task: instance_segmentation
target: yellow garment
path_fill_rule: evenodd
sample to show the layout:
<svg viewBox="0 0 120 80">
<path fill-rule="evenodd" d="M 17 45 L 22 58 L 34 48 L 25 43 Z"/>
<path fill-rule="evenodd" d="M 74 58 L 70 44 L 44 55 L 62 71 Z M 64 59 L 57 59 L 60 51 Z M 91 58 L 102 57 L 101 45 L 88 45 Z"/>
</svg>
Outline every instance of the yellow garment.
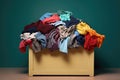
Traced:
<svg viewBox="0 0 120 80">
<path fill-rule="evenodd" d="M 80 22 L 79 25 L 78 23 L 76 27 L 78 32 L 82 35 L 88 34 L 87 33 L 90 28 L 91 27 L 87 24 L 83 22 Z"/>
</svg>

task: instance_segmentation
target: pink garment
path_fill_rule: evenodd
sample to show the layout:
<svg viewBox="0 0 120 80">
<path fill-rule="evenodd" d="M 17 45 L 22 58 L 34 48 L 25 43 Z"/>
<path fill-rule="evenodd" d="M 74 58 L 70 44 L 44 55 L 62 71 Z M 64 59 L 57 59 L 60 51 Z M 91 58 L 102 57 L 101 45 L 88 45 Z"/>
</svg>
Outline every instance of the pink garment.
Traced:
<svg viewBox="0 0 120 80">
<path fill-rule="evenodd" d="M 32 40 L 28 39 L 29 40 L 22 40 L 19 45 L 19 50 L 23 53 L 27 52 L 26 51 L 26 47 L 28 44 L 31 48 L 32 44 Z"/>
<path fill-rule="evenodd" d="M 51 17 L 47 18 L 46 18 L 43 20 L 41 21 L 44 23 L 49 23 L 47 24 L 55 22 L 60 20 L 60 17 L 56 14 L 52 15 Z"/>
</svg>

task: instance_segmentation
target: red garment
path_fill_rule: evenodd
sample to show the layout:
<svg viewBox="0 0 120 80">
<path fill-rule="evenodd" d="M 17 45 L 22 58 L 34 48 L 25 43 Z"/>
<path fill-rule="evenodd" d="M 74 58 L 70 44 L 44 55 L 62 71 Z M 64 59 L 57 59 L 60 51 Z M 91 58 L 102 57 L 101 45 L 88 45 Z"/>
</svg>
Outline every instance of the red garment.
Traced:
<svg viewBox="0 0 120 80">
<path fill-rule="evenodd" d="M 37 28 L 37 30 L 44 34 L 49 33 L 54 27 L 54 26 L 47 24 L 44 23 L 40 20 L 39 20 L 36 22 L 31 24 L 24 27 L 24 31 L 30 28 L 35 27 Z"/>
<path fill-rule="evenodd" d="M 43 22 L 39 20 L 36 24 L 37 30 L 44 34 L 48 33 L 55 27 L 53 26 L 48 24 L 44 24 Z"/>
<path fill-rule="evenodd" d="M 85 35 L 85 39 L 84 48 L 88 50 L 93 50 L 96 46 L 97 48 L 98 40 L 97 42 L 98 37 L 94 35 L 92 36 L 91 37 L 89 33 Z"/>
<path fill-rule="evenodd" d="M 36 24 L 34 23 L 30 23 L 32 24 L 27 25 L 24 27 L 24 31 L 25 31 L 30 28 L 36 27 Z"/>
<path fill-rule="evenodd" d="M 60 20 L 60 17 L 56 14 L 52 15 L 51 17 L 47 18 L 46 18 L 43 20 L 41 21 L 44 23 L 49 23 L 47 24 L 52 23 L 53 23 Z"/>
<path fill-rule="evenodd" d="M 22 40 L 19 45 L 19 50 L 23 53 L 27 52 L 26 51 L 26 47 L 28 44 L 31 48 L 32 44 L 32 40 L 28 39 L 29 40 Z"/>
<path fill-rule="evenodd" d="M 98 33 L 94 30 L 93 29 L 89 29 L 88 31 L 91 37 L 92 36 L 96 36 L 97 38 L 97 47 L 100 48 L 104 40 L 105 36 Z"/>
</svg>

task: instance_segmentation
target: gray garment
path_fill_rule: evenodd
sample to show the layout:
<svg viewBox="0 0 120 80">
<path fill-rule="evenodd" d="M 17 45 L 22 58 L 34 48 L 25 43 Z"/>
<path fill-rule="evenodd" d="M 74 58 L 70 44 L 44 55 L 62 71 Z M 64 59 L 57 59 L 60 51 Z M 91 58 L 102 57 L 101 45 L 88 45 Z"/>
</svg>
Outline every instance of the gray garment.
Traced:
<svg viewBox="0 0 120 80">
<path fill-rule="evenodd" d="M 67 28 L 64 26 L 58 26 L 59 31 L 60 35 L 60 38 L 63 39 L 71 35 L 74 31 L 76 27 L 77 26 L 73 25 L 71 26 L 68 28 Z"/>
<path fill-rule="evenodd" d="M 61 26 L 66 26 L 66 24 L 62 21 L 56 21 L 55 23 L 51 23 L 50 25 L 56 26 L 63 25 Z"/>
<path fill-rule="evenodd" d="M 74 34 L 72 34 L 70 35 L 70 39 L 68 43 L 68 47 L 71 48 L 75 48 L 80 46 L 78 43 L 77 39 L 76 41 L 77 33 L 76 35 L 74 31 Z"/>
<path fill-rule="evenodd" d="M 68 45 L 71 49 L 73 46 L 73 44 L 75 40 L 76 35 L 72 34 L 70 35 L 70 39 L 68 43 Z"/>
<path fill-rule="evenodd" d="M 41 51 L 41 46 L 39 42 L 38 43 L 37 39 L 33 39 L 32 45 L 32 49 L 34 53 L 37 53 Z"/>
<path fill-rule="evenodd" d="M 42 47 L 45 48 L 47 43 L 46 38 L 47 37 L 39 32 L 37 32 L 37 34 L 35 36 L 37 40 L 41 42 Z"/>
</svg>

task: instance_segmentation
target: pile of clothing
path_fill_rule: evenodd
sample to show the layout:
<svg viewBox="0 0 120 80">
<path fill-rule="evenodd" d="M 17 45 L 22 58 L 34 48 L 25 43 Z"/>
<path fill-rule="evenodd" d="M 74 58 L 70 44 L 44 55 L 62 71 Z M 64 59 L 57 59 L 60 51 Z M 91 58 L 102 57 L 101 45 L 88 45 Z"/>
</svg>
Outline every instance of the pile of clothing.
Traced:
<svg viewBox="0 0 120 80">
<path fill-rule="evenodd" d="M 26 47 L 28 46 L 36 53 L 40 52 L 43 48 L 49 48 L 51 51 L 59 49 L 59 51 L 64 53 L 68 53 L 68 48 L 75 48 L 81 46 L 85 48 L 87 50 L 94 50 L 95 46 L 96 47 L 100 48 L 105 37 L 105 36 L 98 33 L 93 29 L 86 23 L 76 18 L 71 14 L 73 13 L 68 11 L 64 11 L 60 10 L 62 11 L 58 11 L 55 13 L 50 13 L 48 12 L 41 16 L 38 21 L 35 22 L 25 26 L 24 29 L 20 35 L 21 41 L 19 45 L 19 48 L 22 53 L 25 53 L 26 51 Z"/>
</svg>

